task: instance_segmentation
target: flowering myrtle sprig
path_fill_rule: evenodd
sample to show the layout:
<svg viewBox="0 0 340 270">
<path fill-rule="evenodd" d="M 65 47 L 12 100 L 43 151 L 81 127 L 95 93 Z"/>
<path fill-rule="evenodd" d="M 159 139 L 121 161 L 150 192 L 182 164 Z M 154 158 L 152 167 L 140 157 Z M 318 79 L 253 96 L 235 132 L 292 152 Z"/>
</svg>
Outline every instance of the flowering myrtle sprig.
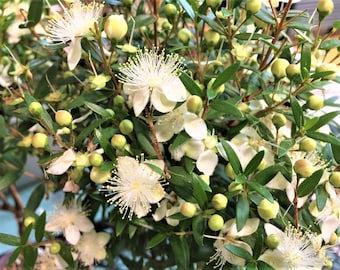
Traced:
<svg viewBox="0 0 340 270">
<path fill-rule="evenodd" d="M 4 1 L 0 8 L 2 16 L 0 42 L 3 48 L 0 62 L 1 108 L 0 122 L 4 127 L 0 132 L 0 189 L 8 189 L 8 194 L 13 197 L 14 204 L 0 191 L 1 209 L 13 212 L 18 222 L 20 236 L 0 232 L 0 242 L 17 246 L 8 263 L 19 262 L 26 269 L 92 269 L 97 265 L 109 268 L 121 268 L 117 261 L 134 269 L 150 268 L 157 269 L 231 269 L 235 268 L 264 269 L 319 269 L 333 265 L 329 254 L 338 241 L 340 176 L 339 172 L 338 105 L 331 92 L 332 85 L 338 82 L 339 44 L 338 39 L 323 31 L 325 20 L 334 10 L 333 0 L 320 0 L 313 15 L 298 9 L 299 0 L 263 1 L 259 0 L 227 1 L 224 6 L 217 0 L 196 1 L 123 1 L 118 5 L 113 1 L 59 1 L 54 6 L 40 1 Z M 26 204 L 22 204 L 15 183 L 23 173 L 39 183 Z M 25 161 L 32 156 L 42 174 L 25 171 Z M 57 204 L 57 211 L 51 214 L 42 210 L 46 204 Z M 332 34 L 339 27 L 335 22 Z"/>
</svg>

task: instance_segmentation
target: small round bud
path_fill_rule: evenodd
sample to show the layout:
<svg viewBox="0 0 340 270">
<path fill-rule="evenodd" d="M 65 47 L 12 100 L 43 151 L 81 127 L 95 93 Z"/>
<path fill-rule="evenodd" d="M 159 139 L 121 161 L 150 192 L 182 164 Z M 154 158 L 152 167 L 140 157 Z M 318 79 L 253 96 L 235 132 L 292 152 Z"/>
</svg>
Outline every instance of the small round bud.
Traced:
<svg viewBox="0 0 340 270">
<path fill-rule="evenodd" d="M 272 118 L 272 121 L 274 125 L 276 128 L 277 129 L 278 129 L 286 125 L 287 120 L 286 117 L 282 114 L 280 113 L 275 114 Z"/>
<path fill-rule="evenodd" d="M 288 78 L 291 80 L 293 80 L 299 78 L 300 74 L 300 69 L 299 65 L 295 64 L 289 64 L 286 69 L 286 73 Z"/>
<path fill-rule="evenodd" d="M 210 185 L 210 177 L 207 175 L 201 174 L 203 175 L 199 175 L 199 178 L 208 185 Z"/>
<path fill-rule="evenodd" d="M 214 209 L 219 210 L 225 209 L 227 205 L 228 201 L 228 199 L 224 194 L 218 193 L 212 197 L 212 204 L 214 208 Z"/>
<path fill-rule="evenodd" d="M 58 110 L 55 115 L 55 119 L 57 123 L 61 126 L 67 126 L 71 125 L 72 121 L 73 121 L 73 117 L 72 116 L 68 111 L 64 110 Z"/>
<path fill-rule="evenodd" d="M 110 15 L 107 19 L 104 25 L 104 30 L 106 34 L 106 35 L 109 39 L 113 39 L 117 41 L 118 41 L 124 38 L 127 32 L 128 28 L 127 22 L 126 21 L 123 15 Z"/>
<path fill-rule="evenodd" d="M 50 253 L 53 254 L 58 254 L 60 252 L 61 248 L 61 246 L 59 242 L 53 242 L 49 248 Z"/>
<path fill-rule="evenodd" d="M 257 169 L 258 170 L 260 171 L 265 169 L 267 165 L 267 161 L 263 159 L 258 166 Z"/>
<path fill-rule="evenodd" d="M 181 42 L 185 45 L 187 45 L 189 42 L 191 38 L 192 34 L 189 29 L 185 28 L 183 28 L 178 31 L 177 36 L 180 41 Z"/>
<path fill-rule="evenodd" d="M 254 14 L 258 12 L 261 8 L 261 2 L 262 4 L 261 0 L 247 0 L 245 5 L 245 9 L 251 14 Z"/>
<path fill-rule="evenodd" d="M 225 168 L 225 172 L 228 177 L 232 179 L 235 179 L 236 177 L 236 175 L 230 163 L 228 163 Z"/>
<path fill-rule="evenodd" d="M 45 148 L 48 144 L 48 136 L 46 134 L 42 133 L 37 133 L 33 135 L 32 140 L 32 146 L 35 148 Z"/>
<path fill-rule="evenodd" d="M 178 13 L 178 11 L 175 5 L 174 5 L 170 3 L 169 3 L 164 6 L 164 12 L 167 19 L 171 22 L 175 19 Z"/>
<path fill-rule="evenodd" d="M 336 244 L 338 239 L 338 236 L 334 231 L 331 235 L 330 239 L 329 240 L 329 244 L 331 245 L 335 245 Z"/>
<path fill-rule="evenodd" d="M 231 192 L 239 192 L 243 191 L 243 185 L 239 183 L 235 182 L 231 182 L 228 187 L 228 191 Z"/>
<path fill-rule="evenodd" d="M 241 103 L 237 104 L 237 108 L 242 112 L 250 112 L 250 109 L 248 104 L 244 102 L 239 102 Z"/>
<path fill-rule="evenodd" d="M 257 207 L 257 210 L 260 217 L 266 220 L 272 219 L 276 217 L 279 211 L 279 205 L 277 201 L 271 202 L 269 200 L 265 199 L 263 199 Z"/>
<path fill-rule="evenodd" d="M 31 216 L 28 216 L 24 218 L 24 226 L 27 227 L 31 224 L 34 224 L 35 222 L 35 218 Z"/>
<path fill-rule="evenodd" d="M 306 138 L 302 140 L 299 144 L 299 150 L 301 151 L 310 152 L 315 150 L 317 146 L 317 144 L 315 140 L 311 138 Z"/>
<path fill-rule="evenodd" d="M 120 150 L 124 148 L 127 143 L 127 141 L 124 135 L 120 134 L 115 134 L 111 139 L 111 145 L 115 148 Z"/>
<path fill-rule="evenodd" d="M 98 184 L 101 184 L 106 182 L 107 181 L 111 178 L 111 171 L 103 171 L 102 172 L 101 167 L 92 167 L 92 168 L 90 172 L 90 179 L 94 182 Z"/>
<path fill-rule="evenodd" d="M 332 185 L 337 188 L 340 188 L 340 171 L 335 171 L 334 173 L 333 171 L 329 177 L 329 180 Z"/>
<path fill-rule="evenodd" d="M 32 142 L 32 135 L 28 135 L 28 136 L 23 137 L 19 143 L 18 141 L 18 145 L 19 147 L 23 147 L 27 148 L 31 146 Z"/>
<path fill-rule="evenodd" d="M 212 47 L 214 47 L 219 43 L 220 39 L 220 34 L 217 32 L 211 29 L 210 29 L 204 33 L 204 38 L 207 45 L 207 46 Z"/>
<path fill-rule="evenodd" d="M 278 235 L 274 234 L 269 234 L 271 235 L 268 235 L 265 241 L 266 244 L 268 248 L 272 249 L 276 249 L 279 246 L 280 242 L 280 237 Z"/>
<path fill-rule="evenodd" d="M 196 95 L 193 95 L 188 98 L 186 103 L 188 111 L 193 113 L 197 113 L 200 112 L 203 106 L 203 102 L 201 98 L 200 97 Z"/>
<path fill-rule="evenodd" d="M 184 202 L 181 207 L 180 211 L 183 216 L 184 214 L 184 216 L 189 218 L 193 217 L 196 213 L 196 206 L 192 203 L 188 202 Z"/>
<path fill-rule="evenodd" d="M 308 108 L 314 110 L 318 110 L 322 108 L 323 108 L 324 104 L 324 99 L 322 97 L 315 95 L 313 95 L 309 97 L 306 104 Z"/>
<path fill-rule="evenodd" d="M 121 121 L 119 125 L 119 129 L 122 134 L 126 135 L 130 134 L 133 130 L 134 126 L 132 121 L 128 119 L 125 119 Z"/>
<path fill-rule="evenodd" d="M 274 75 L 276 79 L 281 79 L 285 77 L 286 75 L 286 68 L 287 68 L 289 64 L 288 60 L 281 58 L 279 58 L 272 63 L 271 67 L 271 71 L 273 75 Z"/>
<path fill-rule="evenodd" d="M 123 96 L 119 95 L 118 95 L 114 97 L 113 102 L 114 102 L 114 106 L 116 106 L 120 108 L 122 108 L 124 104 L 125 101 Z"/>
<path fill-rule="evenodd" d="M 75 167 L 78 167 L 82 168 L 87 167 L 91 165 L 89 159 L 89 155 L 81 152 L 77 152 L 76 155 L 76 159 L 74 163 Z"/>
<path fill-rule="evenodd" d="M 222 229 L 224 224 L 224 220 L 222 216 L 218 214 L 215 214 L 211 216 L 208 221 L 208 227 L 213 231 L 218 231 Z"/>
<path fill-rule="evenodd" d="M 98 153 L 92 153 L 89 157 L 89 161 L 92 166 L 97 166 L 95 167 L 101 166 L 104 160 L 102 155 Z"/>
<path fill-rule="evenodd" d="M 326 75 L 322 77 L 325 80 L 332 80 L 336 78 L 338 69 L 336 65 L 332 63 L 326 63 L 321 65 L 317 67 L 316 66 L 315 72 L 318 73 L 329 72 L 333 72 L 333 73 Z"/>
<path fill-rule="evenodd" d="M 318 4 L 317 5 L 317 10 L 322 18 L 323 18 L 328 15 L 332 13 L 334 9 L 334 4 L 332 0 L 319 0 Z"/>
<path fill-rule="evenodd" d="M 301 160 L 297 160 L 294 165 L 293 168 L 297 175 L 304 178 L 311 176 L 314 171 L 313 165 L 312 164 L 309 160 L 305 159 L 299 159 Z"/>
<path fill-rule="evenodd" d="M 219 7 L 222 3 L 222 0 L 206 0 L 206 2 L 207 6 L 214 10 Z"/>
<path fill-rule="evenodd" d="M 38 117 L 42 114 L 43 110 L 43 108 L 40 102 L 32 102 L 31 104 L 30 102 L 28 109 L 31 115 L 35 116 L 33 117 Z"/>
</svg>

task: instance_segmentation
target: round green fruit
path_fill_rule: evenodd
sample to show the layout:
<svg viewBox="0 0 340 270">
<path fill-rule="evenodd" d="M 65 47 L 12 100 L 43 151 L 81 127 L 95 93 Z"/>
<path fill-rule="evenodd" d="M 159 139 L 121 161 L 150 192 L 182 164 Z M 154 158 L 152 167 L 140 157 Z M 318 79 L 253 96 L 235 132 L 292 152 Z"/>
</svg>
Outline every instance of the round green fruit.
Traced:
<svg viewBox="0 0 340 270">
<path fill-rule="evenodd" d="M 340 171 L 334 171 L 336 172 L 332 172 L 329 178 L 330 183 L 335 187 L 338 188 L 340 188 Z"/>
<path fill-rule="evenodd" d="M 34 117 L 39 117 L 42 113 L 43 112 L 43 108 L 40 102 L 32 102 L 31 104 L 30 102 L 28 109 L 31 115 L 36 116 Z"/>
<path fill-rule="evenodd" d="M 306 178 L 310 176 L 311 176 L 314 171 L 313 165 L 309 160 L 305 159 L 299 159 L 301 160 L 297 160 L 294 165 L 293 168 L 297 175 L 301 177 Z"/>
<path fill-rule="evenodd" d="M 301 141 L 299 144 L 299 149 L 300 151 L 311 152 L 315 150 L 317 146 L 317 144 L 315 140 L 311 138 L 306 138 L 302 140 Z"/>
<path fill-rule="evenodd" d="M 265 199 L 263 199 L 260 203 L 257 208 L 258 213 L 260 217 L 266 220 L 272 219 L 276 217 L 279 211 L 279 205 L 277 201 L 271 202 L 269 200 Z"/>
<path fill-rule="evenodd" d="M 222 229 L 224 225 L 224 220 L 222 216 L 218 214 L 215 214 L 211 216 L 208 221 L 208 227 L 213 231 L 218 231 Z"/>
<path fill-rule="evenodd" d="M 33 135 L 32 140 L 32 146 L 35 148 L 45 148 L 48 144 L 48 136 L 46 134 L 42 133 L 37 133 Z"/>
<path fill-rule="evenodd" d="M 214 10 L 219 7 L 222 3 L 222 0 L 206 0 L 206 2 L 207 6 Z"/>
<path fill-rule="evenodd" d="M 209 47 L 214 47 L 219 43 L 220 39 L 220 34 L 217 32 L 211 29 L 210 29 L 204 33 L 204 39 L 206 43 Z"/>
<path fill-rule="evenodd" d="M 177 36 L 180 41 L 181 42 L 185 45 L 187 45 L 189 42 L 191 38 L 192 34 L 189 29 L 185 28 L 183 28 L 178 31 Z"/>
<path fill-rule="evenodd" d="M 133 130 L 134 126 L 132 121 L 128 119 L 126 119 L 122 120 L 119 124 L 119 129 L 122 134 L 126 135 L 130 134 Z"/>
<path fill-rule="evenodd" d="M 309 97 L 306 104 L 308 108 L 314 110 L 318 110 L 324 107 L 324 99 L 322 97 L 315 95 L 313 95 Z"/>
<path fill-rule="evenodd" d="M 120 134 L 115 134 L 111 139 L 111 145 L 115 148 L 120 150 L 124 148 L 126 146 L 127 142 L 127 141 L 124 135 Z"/>
<path fill-rule="evenodd" d="M 53 242 L 49 248 L 50 253 L 53 254 L 58 254 L 60 252 L 61 248 L 61 246 L 59 242 Z"/>
<path fill-rule="evenodd" d="M 228 199 L 224 194 L 218 193 L 212 197 L 212 204 L 214 208 L 214 209 L 219 210 L 225 209 L 227 205 L 228 201 Z"/>
<path fill-rule="evenodd" d="M 103 171 L 102 172 L 101 167 L 92 167 L 92 168 L 90 172 L 90 177 L 91 181 L 96 182 L 94 183 L 100 184 L 104 183 L 110 179 L 111 177 L 111 171 Z"/>
<path fill-rule="evenodd" d="M 197 210 L 195 205 L 192 203 L 188 202 L 184 202 L 181 207 L 180 211 L 183 216 L 184 214 L 184 216 L 189 218 L 193 217 L 196 213 Z"/>
<path fill-rule="evenodd" d="M 286 117 L 282 114 L 280 113 L 275 114 L 272 118 L 272 121 L 274 125 L 276 128 L 277 129 L 278 129 L 286 125 L 287 121 Z"/>
<path fill-rule="evenodd" d="M 95 167 L 101 166 L 104 160 L 102 155 L 98 153 L 92 153 L 89 157 L 89 161 L 92 166 L 97 166 Z"/>
<path fill-rule="evenodd" d="M 280 79 L 285 77 L 286 75 L 286 69 L 289 65 L 290 64 L 287 59 L 279 58 L 272 63 L 271 67 L 271 71 L 275 78 Z"/>
<path fill-rule="evenodd" d="M 55 115 L 55 119 L 57 123 L 61 126 L 67 126 L 71 125 L 72 121 L 73 121 L 73 117 L 72 116 L 68 111 L 64 110 L 58 110 Z"/>
<path fill-rule="evenodd" d="M 197 113 L 200 112 L 203 106 L 203 102 L 201 98 L 200 97 L 196 95 L 193 95 L 188 98 L 186 103 L 188 111 L 193 113 Z"/>
<path fill-rule="evenodd" d="M 269 234 L 271 235 L 268 235 L 265 241 L 266 244 L 268 248 L 272 249 L 276 249 L 279 246 L 280 242 L 280 237 L 278 235 L 274 234 Z"/>
<path fill-rule="evenodd" d="M 251 14 L 254 14 L 258 12 L 261 8 L 261 4 L 262 4 L 261 0 L 247 0 L 245 5 L 245 9 Z"/>
</svg>

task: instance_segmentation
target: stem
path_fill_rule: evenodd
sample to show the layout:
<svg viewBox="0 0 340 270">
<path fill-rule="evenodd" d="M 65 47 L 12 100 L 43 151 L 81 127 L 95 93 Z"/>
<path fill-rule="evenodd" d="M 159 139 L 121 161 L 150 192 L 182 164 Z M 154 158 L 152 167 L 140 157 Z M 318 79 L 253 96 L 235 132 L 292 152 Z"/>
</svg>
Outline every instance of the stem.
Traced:
<svg viewBox="0 0 340 270">
<path fill-rule="evenodd" d="M 157 0 L 153 0 L 153 16 L 155 17 L 154 28 L 154 46 L 157 47 L 158 45 L 158 33 L 157 29 L 158 19 L 158 11 Z"/>
<path fill-rule="evenodd" d="M 159 143 L 157 138 L 156 133 L 155 127 L 153 123 L 153 119 L 151 114 L 147 107 L 146 109 L 145 107 L 145 111 L 147 115 L 148 124 L 150 128 L 152 135 L 152 141 L 153 147 L 156 153 L 158 159 L 164 161 L 164 159 L 163 160 L 163 155 L 159 146 Z M 164 162 L 164 166 L 165 178 L 168 179 L 170 178 L 170 174 L 167 166 Z"/>
<path fill-rule="evenodd" d="M 297 180 L 294 192 L 294 198 L 293 202 L 294 206 L 294 212 L 295 226 L 298 231 L 299 228 L 299 215 L 298 200 L 298 196 L 297 192 L 299 184 L 299 176 L 297 176 Z"/>
</svg>

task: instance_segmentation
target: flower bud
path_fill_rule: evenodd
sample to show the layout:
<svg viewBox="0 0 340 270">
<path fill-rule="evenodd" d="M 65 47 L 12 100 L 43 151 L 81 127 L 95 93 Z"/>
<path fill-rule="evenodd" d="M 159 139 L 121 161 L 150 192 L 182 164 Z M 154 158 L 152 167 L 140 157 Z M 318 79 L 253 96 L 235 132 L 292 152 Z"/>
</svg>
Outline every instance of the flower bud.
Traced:
<svg viewBox="0 0 340 270">
<path fill-rule="evenodd" d="M 33 135 L 32 140 L 32 146 L 35 148 L 45 148 L 48 144 L 48 136 L 46 134 L 42 133 L 37 133 Z"/>
<path fill-rule="evenodd" d="M 92 153 L 89 157 L 89 161 L 92 166 L 97 166 L 95 167 L 101 166 L 104 160 L 102 155 L 98 153 Z"/>
<path fill-rule="evenodd" d="M 72 121 L 73 121 L 73 117 L 72 116 L 68 111 L 64 110 L 58 110 L 55 115 L 55 119 L 57 123 L 61 126 L 67 126 L 71 125 Z"/>
<path fill-rule="evenodd" d="M 178 11 L 175 5 L 174 5 L 170 3 L 169 3 L 164 6 L 164 12 L 167 19 L 171 22 L 173 22 L 176 17 L 178 13 Z"/>
<path fill-rule="evenodd" d="M 319 1 L 317 5 L 317 10 L 319 14 L 321 19 L 322 19 L 333 12 L 334 8 L 334 4 L 332 0 L 319 0 Z"/>
<path fill-rule="evenodd" d="M 118 41 L 124 38 L 127 32 L 128 28 L 127 22 L 126 21 L 123 15 L 110 15 L 107 19 L 104 25 L 104 30 L 108 38 L 111 39 Z"/>
<path fill-rule="evenodd" d="M 231 182 L 228 187 L 228 191 L 231 192 L 239 192 L 243 191 L 243 185 L 239 183 L 235 182 Z"/>
<path fill-rule="evenodd" d="M 91 165 L 90 163 L 88 154 L 85 154 L 81 152 L 77 152 L 76 155 L 76 159 L 74 163 L 75 167 L 79 167 L 82 168 L 87 167 Z"/>
<path fill-rule="evenodd" d="M 219 7 L 222 3 L 222 0 L 206 0 L 206 2 L 207 6 L 214 10 Z"/>
<path fill-rule="evenodd" d="M 286 125 L 287 120 L 286 117 L 282 114 L 280 113 L 275 114 L 272 118 L 272 121 L 274 125 L 276 128 L 277 129 L 278 129 Z"/>
<path fill-rule="evenodd" d="M 111 177 L 111 171 L 107 170 L 105 171 L 101 170 L 101 167 L 92 167 L 91 171 L 90 172 L 90 179 L 94 182 L 98 184 L 100 184 L 104 183 L 110 179 Z"/>
<path fill-rule="evenodd" d="M 257 207 L 257 210 L 260 217 L 266 220 L 272 219 L 276 217 L 279 211 L 279 205 L 277 201 L 271 202 L 269 200 L 265 199 L 263 199 Z"/>
<path fill-rule="evenodd" d="M 227 176 L 231 179 L 235 179 L 236 177 L 236 175 L 230 163 L 228 163 L 225 168 L 225 172 Z"/>
<path fill-rule="evenodd" d="M 292 80 L 296 79 L 300 77 L 300 69 L 299 65 L 295 64 L 289 64 L 286 69 L 286 74 L 289 79 Z"/>
<path fill-rule="evenodd" d="M 217 231 L 221 230 L 224 224 L 224 220 L 222 216 L 218 214 L 215 214 L 211 216 L 208 221 L 208 227 L 213 231 Z"/>
<path fill-rule="evenodd" d="M 119 95 L 117 95 L 116 97 L 115 95 L 113 102 L 114 102 L 114 106 L 116 106 L 120 108 L 122 108 L 124 104 L 125 101 L 123 96 Z"/>
<path fill-rule="evenodd" d="M 210 185 L 210 177 L 207 175 L 201 174 L 203 175 L 199 175 L 199 178 L 208 185 Z"/>
<path fill-rule="evenodd" d="M 332 172 L 329 178 L 330 183 L 335 187 L 338 188 L 340 188 L 340 171 L 334 171 L 336 172 Z"/>
<path fill-rule="evenodd" d="M 248 13 L 253 14 L 257 13 L 261 8 L 261 2 L 262 4 L 261 0 L 247 0 L 245 5 L 245 9 L 246 9 Z"/>
<path fill-rule="evenodd" d="M 315 150 L 317 145 L 316 141 L 314 139 L 310 138 L 306 138 L 302 140 L 299 144 L 299 150 L 301 151 L 310 152 Z"/>
<path fill-rule="evenodd" d="M 200 112 L 203 106 L 203 102 L 201 98 L 200 97 L 196 95 L 193 95 L 188 98 L 186 103 L 188 111 L 193 113 L 197 113 Z"/>
<path fill-rule="evenodd" d="M 278 235 L 274 234 L 269 234 L 271 235 L 268 235 L 265 241 L 266 245 L 271 249 L 275 249 L 279 246 L 280 242 L 280 237 Z"/>
<path fill-rule="evenodd" d="M 53 242 L 49 248 L 50 253 L 53 254 L 58 254 L 60 252 L 61 248 L 61 246 L 59 242 Z"/>
<path fill-rule="evenodd" d="M 196 206 L 192 203 L 188 202 L 184 202 L 181 207 L 180 211 L 183 216 L 184 214 L 184 216 L 189 218 L 193 217 L 196 213 Z"/>
<path fill-rule="evenodd" d="M 35 102 L 37 101 L 30 103 L 28 109 L 31 115 L 33 115 L 35 117 L 40 117 L 41 113 L 42 115 L 43 109 L 43 108 L 40 102 Z"/>
<path fill-rule="evenodd" d="M 134 126 L 133 127 L 133 123 L 132 121 L 128 119 L 125 119 L 121 121 L 119 125 L 119 129 L 122 134 L 126 135 L 130 134 L 133 130 Z"/>
<path fill-rule="evenodd" d="M 34 224 L 35 222 L 35 218 L 31 216 L 28 216 L 24 218 L 24 226 L 27 227 L 31 224 Z"/>
<path fill-rule="evenodd" d="M 206 43 L 208 47 L 214 47 L 219 43 L 220 39 L 220 34 L 217 32 L 211 29 L 210 29 L 204 33 L 204 38 Z"/>
<path fill-rule="evenodd" d="M 297 175 L 304 178 L 311 176 L 314 171 L 313 165 L 312 164 L 309 160 L 305 159 L 299 159 L 301 160 L 297 160 L 294 165 L 293 168 Z"/>
<path fill-rule="evenodd" d="M 124 135 L 120 134 L 115 134 L 111 139 L 111 145 L 115 148 L 120 150 L 124 148 L 127 142 L 127 141 Z"/>
<path fill-rule="evenodd" d="M 225 209 L 227 205 L 228 201 L 228 199 L 224 194 L 218 193 L 214 195 L 212 199 L 212 204 L 214 208 L 214 209 L 219 210 Z"/>
<path fill-rule="evenodd" d="M 17 143 L 19 144 L 16 144 L 20 147 L 24 147 L 27 148 L 31 146 L 32 142 L 32 135 L 28 135 L 28 136 L 23 137 L 20 142 Z"/>
<path fill-rule="evenodd" d="M 315 95 L 313 95 L 309 97 L 307 101 L 306 105 L 308 108 L 313 110 L 317 110 L 321 109 L 324 105 L 324 99 L 322 97 Z"/>
<path fill-rule="evenodd" d="M 338 239 L 338 236 L 334 231 L 331 235 L 330 239 L 329 240 L 329 244 L 331 245 L 335 245 L 336 244 Z"/>
<path fill-rule="evenodd" d="M 237 108 L 242 112 L 250 112 L 250 109 L 248 104 L 244 102 L 241 102 L 237 104 Z"/>
<path fill-rule="evenodd" d="M 276 79 L 281 79 L 285 77 L 286 75 L 286 68 L 287 68 L 289 64 L 288 60 L 281 58 L 279 58 L 272 63 L 271 67 L 271 71 L 273 75 L 274 75 Z"/>
<path fill-rule="evenodd" d="M 185 28 L 183 28 L 178 31 L 177 36 L 180 41 L 181 42 L 185 45 L 187 45 L 189 42 L 191 38 L 192 34 L 189 29 Z"/>
<path fill-rule="evenodd" d="M 334 72 L 333 73 L 326 75 L 322 77 L 325 80 L 332 80 L 336 78 L 338 69 L 336 65 L 332 63 L 326 63 L 321 65 L 317 67 L 316 66 L 315 73 L 332 72 Z"/>
</svg>

